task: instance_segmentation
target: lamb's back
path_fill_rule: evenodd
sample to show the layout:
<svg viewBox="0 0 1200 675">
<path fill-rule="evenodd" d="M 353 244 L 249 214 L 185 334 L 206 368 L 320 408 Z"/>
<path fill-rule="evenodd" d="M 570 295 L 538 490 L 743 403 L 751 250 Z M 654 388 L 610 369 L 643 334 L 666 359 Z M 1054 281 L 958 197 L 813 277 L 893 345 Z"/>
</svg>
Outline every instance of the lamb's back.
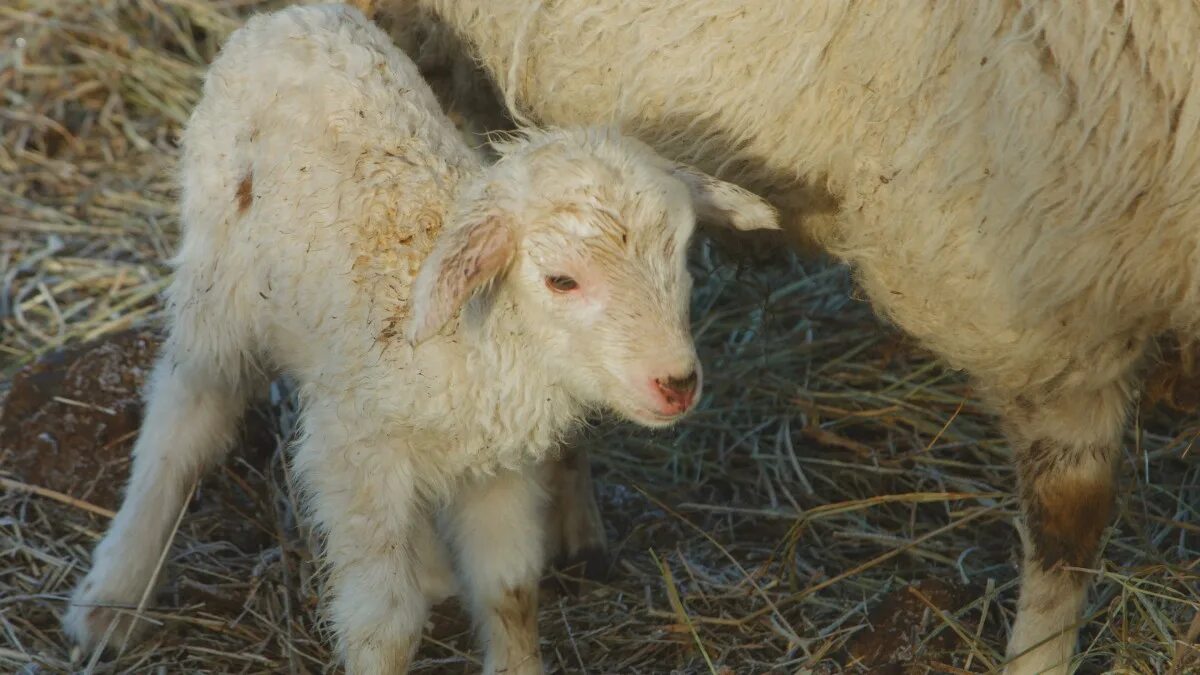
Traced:
<svg viewBox="0 0 1200 675">
<path fill-rule="evenodd" d="M 182 218 L 185 238 L 178 258 L 180 286 L 225 288 L 217 296 L 232 299 L 241 319 L 251 321 L 263 349 L 298 353 L 275 355 L 285 366 L 304 367 L 306 347 L 336 341 L 352 352 L 396 328 L 406 315 L 408 288 L 442 224 L 462 176 L 478 168 L 478 162 L 445 115 L 411 61 L 357 11 L 341 5 L 297 7 L 254 18 L 232 36 L 206 77 L 203 95 L 184 134 Z"/>
</svg>

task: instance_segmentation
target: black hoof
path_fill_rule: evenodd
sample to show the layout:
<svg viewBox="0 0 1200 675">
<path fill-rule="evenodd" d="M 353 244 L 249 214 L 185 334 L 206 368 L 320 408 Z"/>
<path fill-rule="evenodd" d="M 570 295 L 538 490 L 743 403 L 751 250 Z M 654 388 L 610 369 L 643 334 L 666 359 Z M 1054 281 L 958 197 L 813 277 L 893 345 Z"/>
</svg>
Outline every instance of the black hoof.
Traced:
<svg viewBox="0 0 1200 675">
<path fill-rule="evenodd" d="M 600 547 L 586 547 L 570 557 L 563 556 L 558 559 L 554 566 L 560 573 L 558 577 L 564 590 L 569 593 L 577 595 L 582 591 L 583 581 L 602 582 L 609 579 L 609 558 L 606 550 Z"/>
</svg>

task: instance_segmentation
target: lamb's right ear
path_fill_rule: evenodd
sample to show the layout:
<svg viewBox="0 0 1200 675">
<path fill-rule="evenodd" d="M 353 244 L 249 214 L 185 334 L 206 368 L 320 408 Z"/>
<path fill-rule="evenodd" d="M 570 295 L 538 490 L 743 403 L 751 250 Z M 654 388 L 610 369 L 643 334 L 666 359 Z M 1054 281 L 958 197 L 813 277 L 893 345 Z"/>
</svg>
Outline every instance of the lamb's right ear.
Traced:
<svg viewBox="0 0 1200 675">
<path fill-rule="evenodd" d="M 692 196 L 697 217 L 702 221 L 721 225 L 742 231 L 757 230 L 780 230 L 778 212 L 772 205 L 757 195 L 732 183 L 720 180 L 686 164 L 675 162 L 670 173 L 687 185 Z"/>
<path fill-rule="evenodd" d="M 407 340 L 415 346 L 437 333 L 477 290 L 498 277 L 509 264 L 515 251 L 515 238 L 505 217 L 495 214 L 488 214 L 463 225 L 442 232 L 429 256 L 424 260 L 414 282 L 410 298 L 410 315 L 406 333 Z"/>
</svg>

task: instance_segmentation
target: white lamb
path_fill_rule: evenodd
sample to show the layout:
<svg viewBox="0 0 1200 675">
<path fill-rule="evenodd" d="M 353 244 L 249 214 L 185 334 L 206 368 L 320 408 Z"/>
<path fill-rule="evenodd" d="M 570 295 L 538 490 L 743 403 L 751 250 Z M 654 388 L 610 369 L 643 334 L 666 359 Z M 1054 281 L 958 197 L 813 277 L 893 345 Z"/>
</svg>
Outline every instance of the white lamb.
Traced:
<svg viewBox="0 0 1200 675">
<path fill-rule="evenodd" d="M 1156 336 L 1172 330 L 1191 340 L 1200 329 L 1200 4 L 1193 0 L 1057 2 L 825 2 L 717 0 L 377 0 L 382 13 L 440 18 L 488 69 L 508 100 L 536 122 L 559 125 L 615 122 L 672 159 L 689 161 L 765 195 L 781 208 L 789 228 L 849 263 L 878 311 L 973 379 L 999 413 L 1014 450 L 1026 542 L 1019 608 L 1009 645 L 1010 673 L 1068 672 L 1089 577 L 1114 506 L 1114 479 L 1131 402 L 1141 386 L 1139 368 Z"/>
<path fill-rule="evenodd" d="M 752 194 L 656 156 L 647 146 L 602 130 L 535 132 L 500 146 L 501 160 L 485 167 L 446 118 L 413 64 L 355 9 L 337 5 L 294 8 L 252 19 L 231 37 L 211 69 L 182 141 L 182 242 L 169 295 L 170 335 L 148 389 L 148 406 L 127 495 L 65 617 L 66 628 L 83 646 L 123 642 L 139 621 L 117 608 L 135 606 L 154 584 L 157 565 L 193 482 L 222 457 L 242 410 L 273 372 L 296 378 L 303 406 L 302 437 L 293 457 L 314 519 L 326 536 L 330 618 L 350 673 L 405 673 L 420 637 L 429 601 L 444 592 L 430 566 L 441 564 L 433 518 L 439 513 L 486 649 L 486 672 L 541 673 L 536 621 L 536 590 L 543 557 L 545 491 L 540 460 L 551 458 L 561 438 L 590 409 L 610 409 L 645 426 L 668 426 L 691 407 L 702 386 L 688 322 L 689 278 L 684 259 L 697 215 L 744 229 L 776 227 L 775 211 Z"/>
</svg>

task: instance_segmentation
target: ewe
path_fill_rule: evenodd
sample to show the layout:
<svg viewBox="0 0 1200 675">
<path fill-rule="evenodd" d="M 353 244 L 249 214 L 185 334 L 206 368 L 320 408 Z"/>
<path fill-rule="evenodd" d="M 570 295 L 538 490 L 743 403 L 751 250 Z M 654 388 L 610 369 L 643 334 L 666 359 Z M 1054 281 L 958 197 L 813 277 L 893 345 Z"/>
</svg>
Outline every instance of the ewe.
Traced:
<svg viewBox="0 0 1200 675">
<path fill-rule="evenodd" d="M 1010 673 L 1067 672 L 1088 575 L 1068 569 L 1092 567 L 1112 510 L 1115 473 L 1131 401 L 1140 388 L 1139 365 L 1154 337 L 1170 330 L 1192 337 L 1200 326 L 1200 137 L 1200 5 L 1193 0 L 1069 2 L 799 2 L 792 0 L 571 0 L 512 2 L 473 0 L 380 0 L 382 16 L 433 16 L 480 59 L 509 100 L 535 121 L 554 125 L 615 123 L 673 159 L 688 161 L 765 195 L 783 210 L 788 225 L 850 265 L 879 312 L 952 364 L 969 372 L 1001 416 L 1015 453 L 1026 542 L 1018 616 L 1009 642 Z"/>
</svg>

